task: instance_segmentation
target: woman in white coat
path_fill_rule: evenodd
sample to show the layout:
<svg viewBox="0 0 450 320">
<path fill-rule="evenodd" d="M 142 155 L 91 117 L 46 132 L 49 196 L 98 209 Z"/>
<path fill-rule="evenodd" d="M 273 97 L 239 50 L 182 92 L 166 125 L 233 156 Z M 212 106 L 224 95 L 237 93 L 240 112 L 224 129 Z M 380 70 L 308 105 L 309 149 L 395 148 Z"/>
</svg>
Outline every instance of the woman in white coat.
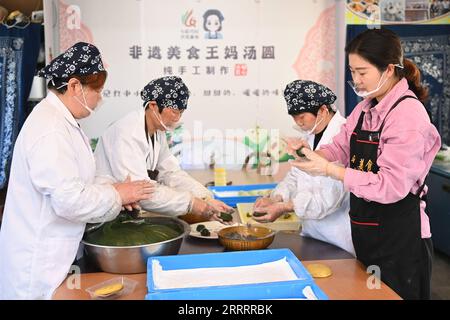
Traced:
<svg viewBox="0 0 450 320">
<path fill-rule="evenodd" d="M 89 116 L 101 99 L 101 90 L 106 79 L 106 75 L 98 49 L 93 45 L 85 43 L 77 43 L 55 59 L 50 64 L 40 71 L 39 75 L 49 79 L 49 92 L 46 98 L 37 105 L 26 120 L 18 136 L 14 150 L 3 219 L 0 234 L 0 299 L 49 299 L 67 275 L 74 260 L 87 223 L 103 222 L 114 219 L 121 210 L 122 206 L 132 204 L 151 195 L 153 188 L 148 182 L 140 181 L 111 184 L 112 179 L 106 177 L 95 179 L 95 162 L 89 142 L 76 120 Z"/>
<path fill-rule="evenodd" d="M 222 202 L 214 199 L 211 192 L 181 169 L 177 159 L 173 156 L 168 146 L 165 131 L 174 129 L 186 109 L 189 96 L 189 90 L 180 77 L 169 76 L 152 80 L 144 88 L 141 93 L 144 108 L 133 111 L 113 124 L 107 129 L 99 140 L 95 153 L 98 175 L 109 175 L 120 181 L 129 175 L 134 179 L 148 179 L 156 182 L 156 188 L 152 198 L 140 201 L 139 205 L 145 210 L 177 216 L 181 216 L 189 213 L 194 216 L 196 220 L 221 220 L 217 217 L 219 212 L 229 212 L 234 210 Z"/>
<path fill-rule="evenodd" d="M 333 244 L 345 250 L 354 255 L 354 250 L 351 237 L 350 224 L 348 213 L 349 207 L 349 194 L 344 189 L 342 182 L 326 177 L 312 177 L 293 166 L 286 176 L 277 186 L 269 197 L 257 199 L 254 211 L 266 214 L 253 219 L 262 222 L 270 222 L 275 220 L 283 214 L 294 211 L 302 221 L 302 228 L 301 235 L 313 238 Z M 335 94 L 327 87 L 312 81 L 296 80 L 287 85 L 284 94 L 288 109 L 288 113 L 292 116 L 295 122 L 305 134 L 311 149 L 315 149 L 332 141 L 333 137 L 339 133 L 341 127 L 346 121 L 333 104 L 336 99 Z M 296 152 L 296 141 L 291 141 L 289 153 L 298 159 L 299 155 Z"/>
</svg>

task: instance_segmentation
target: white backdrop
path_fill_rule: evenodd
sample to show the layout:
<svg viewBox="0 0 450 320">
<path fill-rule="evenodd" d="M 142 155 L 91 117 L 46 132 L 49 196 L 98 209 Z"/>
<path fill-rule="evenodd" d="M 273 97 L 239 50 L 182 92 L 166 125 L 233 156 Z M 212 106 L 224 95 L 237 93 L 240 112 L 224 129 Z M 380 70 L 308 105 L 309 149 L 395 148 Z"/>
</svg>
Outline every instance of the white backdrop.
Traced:
<svg viewBox="0 0 450 320">
<path fill-rule="evenodd" d="M 138 93 L 148 81 L 154 78 L 170 74 L 182 77 L 192 92 L 188 110 L 183 114 L 184 142 L 183 154 L 192 153 L 192 148 L 185 149 L 189 139 L 203 140 L 202 145 L 213 136 L 222 142 L 224 137 L 241 136 L 237 131 L 244 132 L 257 126 L 267 129 L 277 129 L 284 136 L 295 135 L 292 119 L 287 114 L 283 91 L 286 84 L 295 79 L 309 79 L 324 83 L 334 90 L 338 90 L 337 79 L 341 79 L 339 67 L 343 62 L 338 38 L 344 33 L 343 11 L 338 8 L 342 1 L 326 0 L 183 0 L 126 0 L 44 0 L 46 26 L 46 50 L 48 60 L 78 41 L 92 42 L 99 47 L 109 74 L 104 92 L 105 104 L 100 111 L 82 122 L 83 128 L 89 137 L 97 138 L 109 124 L 135 108 L 142 106 Z M 223 16 L 221 39 L 205 39 L 203 14 L 209 9 L 218 9 Z M 338 107 L 343 110 L 343 97 L 339 96 Z M 211 151 L 202 150 L 203 157 L 209 158 Z M 240 155 L 231 162 L 243 162 Z M 226 57 L 227 50 L 237 54 Z M 185 165 L 190 166 L 187 159 Z"/>
</svg>

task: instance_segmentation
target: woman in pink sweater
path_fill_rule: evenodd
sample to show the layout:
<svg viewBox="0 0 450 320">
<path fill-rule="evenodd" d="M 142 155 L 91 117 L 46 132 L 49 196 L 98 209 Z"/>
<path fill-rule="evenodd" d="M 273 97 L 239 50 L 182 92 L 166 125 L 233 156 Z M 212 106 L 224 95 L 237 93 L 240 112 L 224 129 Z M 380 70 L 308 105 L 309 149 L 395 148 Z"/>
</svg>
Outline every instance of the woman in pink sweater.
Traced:
<svg viewBox="0 0 450 320">
<path fill-rule="evenodd" d="M 372 29 L 361 33 L 346 46 L 350 70 L 354 81 L 351 85 L 357 95 L 365 98 L 355 108 L 331 144 L 322 146 L 318 151 L 311 151 L 306 143 L 298 143 L 308 160 L 299 159 L 291 164 L 312 175 L 324 175 L 343 181 L 346 189 L 350 191 L 350 214 L 352 237 L 357 257 L 361 262 L 381 276 L 381 280 L 405 299 L 430 299 L 432 248 L 429 220 L 425 212 L 426 203 L 423 198 L 427 191 L 425 180 L 433 160 L 441 145 L 440 136 L 430 120 L 423 103 L 427 97 L 427 90 L 420 84 L 420 72 L 413 62 L 404 58 L 399 36 L 387 29 Z"/>
</svg>

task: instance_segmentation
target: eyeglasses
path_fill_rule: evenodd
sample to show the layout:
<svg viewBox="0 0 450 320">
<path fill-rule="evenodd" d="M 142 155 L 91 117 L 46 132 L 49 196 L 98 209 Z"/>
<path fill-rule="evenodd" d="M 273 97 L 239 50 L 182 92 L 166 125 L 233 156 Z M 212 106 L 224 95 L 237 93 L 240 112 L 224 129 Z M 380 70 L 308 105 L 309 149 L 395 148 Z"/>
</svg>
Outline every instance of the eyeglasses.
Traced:
<svg viewBox="0 0 450 320">
<path fill-rule="evenodd" d="M 174 117 L 181 117 L 184 111 L 185 110 L 181 110 L 170 108 L 169 108 L 171 112 Z"/>
</svg>

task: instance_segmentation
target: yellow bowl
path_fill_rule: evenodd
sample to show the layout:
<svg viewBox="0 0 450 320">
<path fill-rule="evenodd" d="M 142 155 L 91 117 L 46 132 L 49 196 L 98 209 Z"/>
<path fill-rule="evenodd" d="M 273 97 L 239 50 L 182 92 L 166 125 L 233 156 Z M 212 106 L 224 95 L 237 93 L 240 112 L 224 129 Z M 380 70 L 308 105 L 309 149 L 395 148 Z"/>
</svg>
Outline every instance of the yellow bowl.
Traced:
<svg viewBox="0 0 450 320">
<path fill-rule="evenodd" d="M 275 231 L 265 227 L 257 226 L 234 226 L 221 229 L 218 233 L 219 242 L 226 248 L 230 250 L 240 251 L 245 250 L 252 250 L 263 249 L 269 246 L 273 242 L 275 235 Z"/>
</svg>

